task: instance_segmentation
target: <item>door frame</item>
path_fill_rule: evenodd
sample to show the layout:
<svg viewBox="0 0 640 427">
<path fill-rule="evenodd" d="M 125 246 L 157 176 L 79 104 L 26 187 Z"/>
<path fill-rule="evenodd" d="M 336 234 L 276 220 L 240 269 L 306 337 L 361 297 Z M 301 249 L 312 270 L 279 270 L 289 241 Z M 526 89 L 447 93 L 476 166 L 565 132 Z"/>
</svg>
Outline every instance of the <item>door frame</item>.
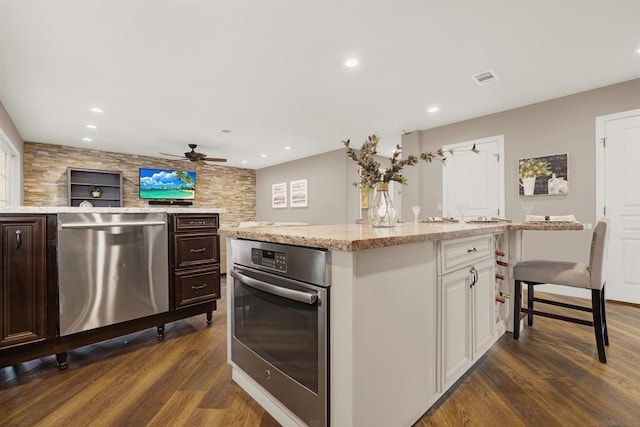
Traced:
<svg viewBox="0 0 640 427">
<path fill-rule="evenodd" d="M 471 140 L 446 145 L 441 148 L 446 152 L 450 149 L 455 150 L 476 144 L 480 144 L 497 140 L 498 144 L 498 177 L 499 181 L 498 196 L 498 203 L 500 212 L 499 217 L 506 218 L 505 203 L 505 172 L 504 139 L 504 135 L 496 135 L 494 136 Z M 443 167 L 442 176 L 442 213 L 443 217 L 448 216 L 447 207 L 448 203 L 447 188 L 448 184 L 447 177 Z"/>
<path fill-rule="evenodd" d="M 605 136 L 605 128 L 607 122 L 636 116 L 640 116 L 640 109 L 636 109 L 627 111 L 595 117 L 595 151 L 596 169 L 595 173 L 596 183 L 596 206 L 594 223 L 604 214 L 605 200 L 605 181 L 606 177 L 605 170 L 605 149 L 602 141 Z"/>
</svg>

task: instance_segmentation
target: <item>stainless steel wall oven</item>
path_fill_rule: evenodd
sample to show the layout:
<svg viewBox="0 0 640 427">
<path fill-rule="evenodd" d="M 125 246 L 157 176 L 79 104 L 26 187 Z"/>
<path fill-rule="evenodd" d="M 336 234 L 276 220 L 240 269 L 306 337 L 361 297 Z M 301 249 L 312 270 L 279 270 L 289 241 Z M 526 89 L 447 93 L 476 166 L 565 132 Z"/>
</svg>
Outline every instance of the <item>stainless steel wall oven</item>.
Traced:
<svg viewBox="0 0 640 427">
<path fill-rule="evenodd" d="M 233 267 L 231 274 L 233 278 L 233 291 L 231 325 L 232 332 L 231 359 L 235 364 L 296 415 L 310 426 L 326 426 L 328 417 L 327 381 L 328 375 L 328 301 L 330 281 L 330 252 L 326 250 L 244 240 L 233 240 L 232 245 Z"/>
</svg>

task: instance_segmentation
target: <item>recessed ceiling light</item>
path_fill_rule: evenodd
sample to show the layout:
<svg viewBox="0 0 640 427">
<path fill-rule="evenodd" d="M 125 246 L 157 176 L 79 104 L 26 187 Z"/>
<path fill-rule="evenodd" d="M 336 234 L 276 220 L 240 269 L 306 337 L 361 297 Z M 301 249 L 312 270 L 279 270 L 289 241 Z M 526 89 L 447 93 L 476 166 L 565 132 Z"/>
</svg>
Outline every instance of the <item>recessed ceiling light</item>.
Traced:
<svg viewBox="0 0 640 427">
<path fill-rule="evenodd" d="M 93 124 L 88 124 L 84 126 L 86 127 L 86 128 L 94 130 L 97 129 L 97 126 Z"/>
<path fill-rule="evenodd" d="M 267 154 L 263 154 L 265 153 L 261 154 L 260 153 L 260 157 L 265 158 L 267 157 Z"/>
<path fill-rule="evenodd" d="M 92 138 L 87 137 L 83 137 L 82 140 L 82 141 L 87 142 L 91 142 L 93 141 Z"/>
<path fill-rule="evenodd" d="M 242 160 L 241 162 L 242 164 L 246 164 L 247 162 L 247 160 Z"/>
<path fill-rule="evenodd" d="M 434 113 L 439 111 L 439 107 L 434 106 L 427 109 L 428 113 Z"/>
<path fill-rule="evenodd" d="M 102 108 L 98 107 L 93 107 L 89 110 L 92 112 L 97 113 L 103 113 L 103 112 Z"/>
<path fill-rule="evenodd" d="M 359 65 L 359 61 L 355 58 L 350 58 L 346 60 L 344 65 L 349 68 L 351 68 L 355 67 Z"/>
<path fill-rule="evenodd" d="M 286 146 L 285 145 L 284 150 L 291 150 L 292 147 L 288 146 Z"/>
<path fill-rule="evenodd" d="M 635 53 L 640 54 L 640 48 L 638 48 Z"/>
</svg>

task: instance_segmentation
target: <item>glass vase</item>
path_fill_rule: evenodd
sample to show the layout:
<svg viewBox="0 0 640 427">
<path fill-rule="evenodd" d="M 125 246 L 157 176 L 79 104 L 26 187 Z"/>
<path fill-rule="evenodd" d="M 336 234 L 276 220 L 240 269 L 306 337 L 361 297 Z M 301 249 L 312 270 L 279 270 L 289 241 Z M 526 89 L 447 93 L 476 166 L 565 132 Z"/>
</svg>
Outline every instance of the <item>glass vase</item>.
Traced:
<svg viewBox="0 0 640 427">
<path fill-rule="evenodd" d="M 376 190 L 373 203 L 369 208 L 368 213 L 369 221 L 373 227 L 392 227 L 396 225 L 397 217 L 397 212 L 395 207 L 393 204 L 388 188 L 388 183 L 378 183 L 376 186 Z"/>
</svg>

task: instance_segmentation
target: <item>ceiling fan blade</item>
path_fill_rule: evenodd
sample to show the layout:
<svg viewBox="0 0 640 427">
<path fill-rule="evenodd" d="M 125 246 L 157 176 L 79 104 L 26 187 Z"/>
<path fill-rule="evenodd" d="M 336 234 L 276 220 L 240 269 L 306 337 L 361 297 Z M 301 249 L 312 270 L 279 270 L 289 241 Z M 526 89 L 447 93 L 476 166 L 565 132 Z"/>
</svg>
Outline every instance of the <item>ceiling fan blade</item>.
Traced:
<svg viewBox="0 0 640 427">
<path fill-rule="evenodd" d="M 180 155 L 176 155 L 167 153 L 164 153 L 160 152 L 159 154 L 165 155 L 167 156 L 178 157 L 182 159 L 186 159 L 186 157 Z"/>
<path fill-rule="evenodd" d="M 227 159 L 225 158 L 213 158 L 207 157 L 201 160 L 203 160 L 213 162 L 227 162 Z"/>
</svg>

